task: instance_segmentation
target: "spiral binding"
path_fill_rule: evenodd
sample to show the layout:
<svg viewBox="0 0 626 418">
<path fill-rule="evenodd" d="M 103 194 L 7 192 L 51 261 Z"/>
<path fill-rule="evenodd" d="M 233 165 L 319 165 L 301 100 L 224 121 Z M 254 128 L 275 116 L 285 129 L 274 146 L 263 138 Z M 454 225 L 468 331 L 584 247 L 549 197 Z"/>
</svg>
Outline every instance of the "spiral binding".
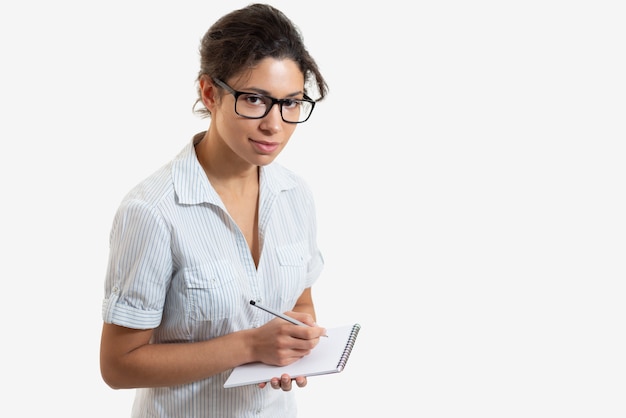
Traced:
<svg viewBox="0 0 626 418">
<path fill-rule="evenodd" d="M 352 351 L 356 339 L 361 327 L 357 322 L 353 327 L 349 337 L 348 341 L 344 350 L 337 366 L 337 371 L 341 372 L 345 366 Z"/>
</svg>

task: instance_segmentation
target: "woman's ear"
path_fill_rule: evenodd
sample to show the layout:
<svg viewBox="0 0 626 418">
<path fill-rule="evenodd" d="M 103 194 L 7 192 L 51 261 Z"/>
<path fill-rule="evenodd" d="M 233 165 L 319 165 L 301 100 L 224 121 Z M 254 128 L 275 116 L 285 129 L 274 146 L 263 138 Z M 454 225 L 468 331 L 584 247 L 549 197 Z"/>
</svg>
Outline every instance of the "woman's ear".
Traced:
<svg viewBox="0 0 626 418">
<path fill-rule="evenodd" d="M 202 75 L 199 82 L 201 97 L 203 103 L 206 108 L 212 113 L 217 105 L 217 88 L 210 77 L 206 75 Z"/>
</svg>

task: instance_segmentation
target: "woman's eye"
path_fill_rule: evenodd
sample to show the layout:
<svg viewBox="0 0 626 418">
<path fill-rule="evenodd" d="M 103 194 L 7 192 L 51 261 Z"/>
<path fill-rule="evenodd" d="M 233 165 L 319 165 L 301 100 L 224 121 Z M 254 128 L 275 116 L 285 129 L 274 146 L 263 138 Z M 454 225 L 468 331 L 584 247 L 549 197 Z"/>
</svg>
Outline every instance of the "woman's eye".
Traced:
<svg viewBox="0 0 626 418">
<path fill-rule="evenodd" d="M 300 101 L 296 100 L 289 99 L 285 99 L 283 102 L 283 108 L 291 108 L 289 109 L 296 108 L 300 103 Z"/>
<path fill-rule="evenodd" d="M 246 97 L 245 98 L 247 103 L 251 105 L 261 105 L 265 104 L 264 98 L 262 96 L 256 95 L 246 95 Z"/>
</svg>

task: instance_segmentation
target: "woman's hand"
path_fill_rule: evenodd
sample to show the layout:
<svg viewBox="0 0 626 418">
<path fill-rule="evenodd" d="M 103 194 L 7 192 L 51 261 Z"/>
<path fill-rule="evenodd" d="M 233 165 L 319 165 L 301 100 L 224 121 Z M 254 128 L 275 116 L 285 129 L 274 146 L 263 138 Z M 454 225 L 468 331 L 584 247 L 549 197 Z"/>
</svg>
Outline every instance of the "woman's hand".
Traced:
<svg viewBox="0 0 626 418">
<path fill-rule="evenodd" d="M 325 335 L 326 330 L 314 324 L 312 317 L 308 314 L 291 311 L 285 313 L 310 326 L 294 325 L 280 318 L 276 318 L 271 320 L 259 328 L 254 329 L 254 338 L 250 343 L 255 353 L 255 361 L 259 361 L 263 363 L 278 366 L 285 366 L 295 362 L 301 358 L 309 354 L 317 345 L 321 336 Z"/>
<path fill-rule="evenodd" d="M 296 385 L 301 388 L 307 386 L 307 378 L 303 376 L 300 376 L 292 379 L 288 374 L 283 374 L 280 378 L 276 377 L 270 380 L 270 386 L 274 389 L 281 389 L 284 391 L 290 391 L 292 387 L 292 382 L 295 381 Z M 267 384 L 267 382 L 258 384 L 259 388 L 264 388 Z"/>
</svg>

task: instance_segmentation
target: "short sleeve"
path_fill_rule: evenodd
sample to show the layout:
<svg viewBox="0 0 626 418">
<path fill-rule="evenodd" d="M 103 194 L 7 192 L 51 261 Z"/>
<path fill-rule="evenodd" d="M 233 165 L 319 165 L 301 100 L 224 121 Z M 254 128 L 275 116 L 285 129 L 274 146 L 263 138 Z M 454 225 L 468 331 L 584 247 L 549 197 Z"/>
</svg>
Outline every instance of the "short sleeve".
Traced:
<svg viewBox="0 0 626 418">
<path fill-rule="evenodd" d="M 157 327 L 160 323 L 167 290 L 172 276 L 172 266 L 171 235 L 167 226 L 158 212 L 143 201 L 137 200 L 127 200 L 122 203 L 115 216 L 110 236 L 110 250 L 105 286 L 105 295 L 103 303 L 102 312 L 104 322 L 137 329 L 148 329 Z"/>
</svg>

